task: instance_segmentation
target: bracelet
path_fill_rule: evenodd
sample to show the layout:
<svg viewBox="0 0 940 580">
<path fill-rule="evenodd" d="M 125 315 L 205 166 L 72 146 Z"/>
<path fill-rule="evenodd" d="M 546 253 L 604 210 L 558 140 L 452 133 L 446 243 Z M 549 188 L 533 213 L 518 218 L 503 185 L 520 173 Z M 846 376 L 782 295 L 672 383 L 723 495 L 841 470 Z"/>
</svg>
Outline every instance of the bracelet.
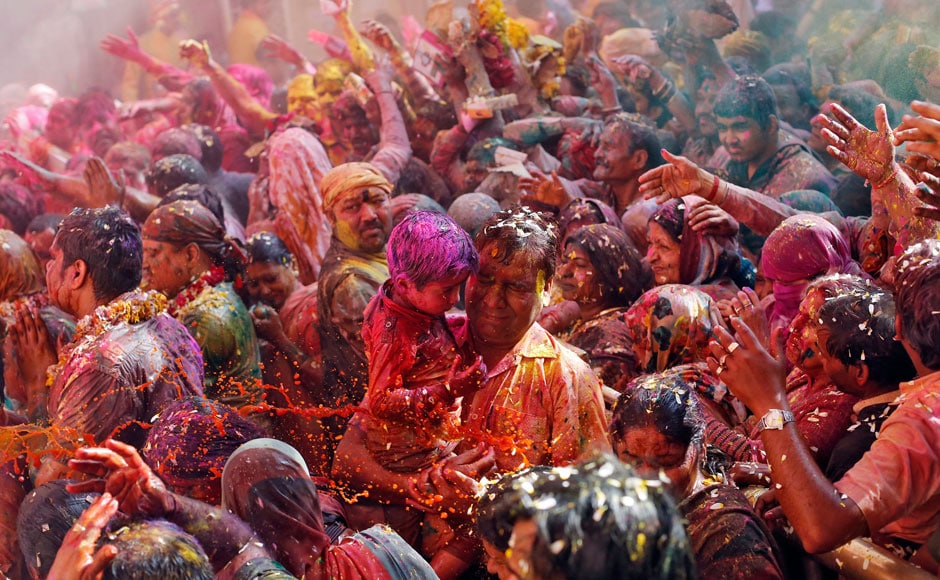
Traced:
<svg viewBox="0 0 940 580">
<path fill-rule="evenodd" d="M 714 176 L 715 178 L 712 187 L 708 196 L 707 197 L 708 201 L 714 202 L 716 194 L 717 194 L 721 180 L 718 176 Z"/>
<path fill-rule="evenodd" d="M 877 183 L 869 182 L 873 190 L 874 189 L 879 189 L 883 187 L 892 181 L 897 177 L 898 170 L 896 166 L 887 177 Z"/>
<path fill-rule="evenodd" d="M 677 91 L 675 87 L 670 81 L 666 80 L 660 88 L 652 92 L 653 98 L 662 104 L 668 103 L 675 95 Z"/>
</svg>

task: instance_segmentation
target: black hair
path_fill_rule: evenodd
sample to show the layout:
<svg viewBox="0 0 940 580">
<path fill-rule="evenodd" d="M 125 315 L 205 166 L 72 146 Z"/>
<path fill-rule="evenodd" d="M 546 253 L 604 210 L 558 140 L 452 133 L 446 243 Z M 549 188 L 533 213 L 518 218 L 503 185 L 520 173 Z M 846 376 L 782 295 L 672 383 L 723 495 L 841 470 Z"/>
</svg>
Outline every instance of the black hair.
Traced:
<svg viewBox="0 0 940 580">
<path fill-rule="evenodd" d="M 546 280 L 551 280 L 554 275 L 558 241 L 557 234 L 557 227 L 548 215 L 535 212 L 521 206 L 514 206 L 508 209 L 497 212 L 489 217 L 481 226 L 474 240 L 477 251 L 481 254 L 486 247 L 492 245 L 491 256 L 504 265 L 510 264 L 518 253 L 524 253 L 533 267 L 545 274 Z"/>
<path fill-rule="evenodd" d="M 761 128 L 767 130 L 770 126 L 770 118 L 778 116 L 776 100 L 773 90 L 765 80 L 757 76 L 743 76 L 735 79 L 724 86 L 717 96 L 714 108 L 715 117 L 731 118 L 741 116 L 755 120 Z"/>
<path fill-rule="evenodd" d="M 184 154 L 175 154 L 155 161 L 146 175 L 147 184 L 154 189 L 157 196 L 162 197 L 182 185 L 191 184 L 207 184 L 209 180 L 207 173 L 199 161 L 190 155 Z"/>
<path fill-rule="evenodd" d="M 940 370 L 940 318 L 937 314 L 940 310 L 940 240 L 928 239 L 909 247 L 898 260 L 898 271 L 895 281 L 895 302 L 901 325 L 900 332 L 920 358 L 923 365 L 932 370 Z"/>
<path fill-rule="evenodd" d="M 246 249 L 250 263 L 278 264 L 289 268 L 293 262 L 293 257 L 290 251 L 281 239 L 275 234 L 268 232 L 261 232 L 250 237 L 247 241 Z"/>
<path fill-rule="evenodd" d="M 110 301 L 119 295 L 134 289 L 140 284 L 142 269 L 142 241 L 139 227 L 125 212 L 113 207 L 94 209 L 74 209 L 60 224 L 54 244 L 63 254 L 62 269 L 78 260 L 84 261 L 93 286 L 95 299 Z"/>
</svg>

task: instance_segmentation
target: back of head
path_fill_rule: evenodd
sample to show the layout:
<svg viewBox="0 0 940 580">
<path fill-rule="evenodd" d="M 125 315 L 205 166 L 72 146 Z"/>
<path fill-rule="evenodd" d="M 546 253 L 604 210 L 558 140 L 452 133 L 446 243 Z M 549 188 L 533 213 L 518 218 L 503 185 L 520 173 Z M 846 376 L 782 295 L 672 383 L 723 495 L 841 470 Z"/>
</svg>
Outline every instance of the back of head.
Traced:
<svg viewBox="0 0 940 580">
<path fill-rule="evenodd" d="M 908 248 L 898 260 L 898 271 L 895 281 L 895 293 L 896 307 L 900 321 L 900 333 L 920 359 L 924 366 L 932 370 L 940 370 L 940 317 L 935 313 L 940 312 L 940 240 L 925 240 Z"/>
<path fill-rule="evenodd" d="M 185 154 L 175 154 L 155 161 L 147 175 L 147 183 L 158 197 L 162 197 L 179 186 L 187 184 L 207 184 L 209 180 L 208 175 L 202 165 L 195 157 Z"/>
<path fill-rule="evenodd" d="M 224 148 L 220 137 L 212 128 L 206 125 L 196 124 L 190 124 L 183 127 L 192 133 L 197 139 L 201 149 L 201 156 L 198 158 L 207 172 L 212 173 L 218 172 L 221 167 L 223 159 Z"/>
<path fill-rule="evenodd" d="M 847 241 L 838 229 L 822 217 L 810 214 L 800 214 L 786 219 L 768 236 L 761 257 L 762 270 L 766 277 L 778 282 L 789 283 L 804 279 L 810 279 L 823 274 L 846 273 L 859 273 L 858 267 L 854 267 Z"/>
<path fill-rule="evenodd" d="M 768 82 L 757 76 L 741 76 L 726 84 L 720 91 L 716 99 L 714 107 L 715 117 L 732 118 L 739 116 L 755 120 L 762 129 L 767 129 L 770 125 L 770 116 L 778 116 L 777 106 L 774 93 Z"/>
<path fill-rule="evenodd" d="M 249 260 L 249 264 L 255 263 L 274 264 L 287 267 L 291 267 L 293 263 L 293 256 L 290 251 L 281 239 L 275 234 L 268 232 L 260 232 L 251 236 L 246 243 L 246 249 Z"/>
<path fill-rule="evenodd" d="M 202 149 L 196 135 L 184 128 L 178 127 L 174 127 L 160 133 L 154 140 L 151 146 L 151 152 L 154 162 L 173 155 L 188 155 L 199 161 L 202 157 Z"/>
<path fill-rule="evenodd" d="M 42 485 L 30 492 L 20 506 L 16 521 L 17 537 L 26 565 L 41 578 L 46 577 L 65 536 L 81 515 L 91 504 L 99 494 L 72 494 L 66 490 L 66 485 L 75 482 L 71 480 L 57 480 Z"/>
<path fill-rule="evenodd" d="M 224 227 L 225 221 L 225 214 L 221 199 L 218 194 L 207 185 L 198 183 L 182 185 L 172 190 L 159 202 L 157 207 L 168 205 L 178 201 L 194 201 L 200 204 L 210 211 L 219 223 Z"/>
<path fill-rule="evenodd" d="M 29 222 L 35 217 L 46 211 L 42 196 L 19 184 L 12 182 L 2 182 L 0 186 L 0 212 L 9 224 L 9 228 L 19 235 L 23 235 Z"/>
<path fill-rule="evenodd" d="M 8 230 L 0 230 L 0 301 L 10 301 L 42 291 L 44 284 L 44 276 L 41 266 L 27 243 L 14 233 Z"/>
<path fill-rule="evenodd" d="M 493 214 L 499 211 L 500 207 L 496 199 L 484 193 L 472 192 L 461 195 L 455 199 L 448 209 L 448 215 L 466 231 L 471 237 L 475 237 L 483 222 Z"/>
<path fill-rule="evenodd" d="M 476 272 L 479 260 L 477 253 L 469 236 L 458 224 L 445 214 L 427 211 L 418 211 L 407 215 L 392 231 L 387 244 L 387 256 L 390 279 L 395 280 L 403 276 L 412 282 L 420 289 L 430 282 L 439 281 Z"/>
<path fill-rule="evenodd" d="M 206 553 L 195 538 L 174 524 L 161 520 L 136 522 L 116 532 L 113 539 L 108 542 L 117 548 L 117 557 L 105 568 L 102 578 L 106 580 L 213 580 L 215 575 Z"/>
<path fill-rule="evenodd" d="M 63 254 L 62 266 L 73 264 L 77 260 L 83 260 L 87 266 L 96 299 L 112 299 L 137 287 L 141 280 L 143 251 L 140 230 L 135 222 L 122 210 L 112 207 L 95 209 L 75 209 L 63 219 L 56 236 L 54 244 Z"/>
<path fill-rule="evenodd" d="M 537 577 L 549 579 L 595 580 L 601 578 L 636 579 L 696 578 L 694 562 L 688 538 L 682 520 L 669 493 L 662 482 L 642 479 L 632 469 L 611 456 L 600 456 L 569 467 L 557 467 L 548 472 L 535 475 L 519 496 L 521 507 L 515 523 L 529 519 L 534 523 L 535 533 L 528 562 L 520 562 L 520 567 L 529 566 Z"/>
<path fill-rule="evenodd" d="M 547 281 L 554 277 L 558 240 L 557 226 L 546 216 L 522 206 L 516 206 L 492 214 L 482 225 L 474 241 L 478 253 L 482 253 L 484 249 L 492 245 L 489 251 L 491 256 L 502 264 L 509 265 L 519 253 L 525 254 L 532 266 L 544 274 Z"/>
</svg>

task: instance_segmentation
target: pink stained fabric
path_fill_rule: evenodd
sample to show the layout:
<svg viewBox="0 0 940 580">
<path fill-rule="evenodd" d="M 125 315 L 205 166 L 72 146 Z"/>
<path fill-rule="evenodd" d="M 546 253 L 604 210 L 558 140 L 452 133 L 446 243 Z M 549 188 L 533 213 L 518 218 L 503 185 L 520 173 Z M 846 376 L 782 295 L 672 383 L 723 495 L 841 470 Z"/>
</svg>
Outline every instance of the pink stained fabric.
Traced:
<svg viewBox="0 0 940 580">
<path fill-rule="evenodd" d="M 869 451 L 835 485 L 839 492 L 844 493 L 858 505 L 868 523 L 869 531 L 917 543 L 924 543 L 936 529 L 940 512 L 940 448 L 937 444 L 940 434 L 940 371 L 901 385 L 900 406 L 884 423 Z"/>
<path fill-rule="evenodd" d="M 848 242 L 836 227 L 822 217 L 809 214 L 801 214 L 787 219 L 770 234 L 764 246 L 761 261 L 762 271 L 765 277 L 773 281 L 774 305 L 770 318 L 771 327 L 787 327 L 797 313 L 803 292 L 808 282 L 819 276 L 840 273 L 868 277 L 852 258 Z"/>
<path fill-rule="evenodd" d="M 320 267 L 330 244 L 332 229 L 324 210 L 320 182 L 324 174 L 333 167 L 322 144 L 313 135 L 301 128 L 291 128 L 272 137 L 268 144 L 269 174 L 267 196 L 269 207 L 268 215 L 275 233 L 281 238 L 298 261 L 301 282 L 311 284 L 318 278 Z"/>
</svg>

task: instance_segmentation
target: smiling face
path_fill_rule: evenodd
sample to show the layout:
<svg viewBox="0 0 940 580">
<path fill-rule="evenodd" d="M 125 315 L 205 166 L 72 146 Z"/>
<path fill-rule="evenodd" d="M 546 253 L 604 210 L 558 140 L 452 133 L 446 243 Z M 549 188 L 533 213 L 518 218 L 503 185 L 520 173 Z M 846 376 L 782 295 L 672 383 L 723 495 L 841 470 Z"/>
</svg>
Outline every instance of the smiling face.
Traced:
<svg viewBox="0 0 940 580">
<path fill-rule="evenodd" d="M 297 281 L 295 276 L 289 267 L 277 263 L 253 262 L 247 266 L 245 280 L 245 287 L 252 302 L 257 303 L 263 303 L 279 311 L 296 287 Z"/>
<path fill-rule="evenodd" d="M 556 279 L 563 296 L 565 300 L 571 300 L 576 302 L 580 305 L 594 305 L 602 301 L 603 290 L 597 279 L 590 257 L 584 249 L 577 243 L 566 243 L 565 251 L 559 259 L 559 266 L 556 273 Z"/>
<path fill-rule="evenodd" d="M 647 260 L 653 272 L 654 278 L 657 285 L 680 283 L 680 265 L 681 247 L 663 227 L 651 220 L 649 224 Z"/>
<path fill-rule="evenodd" d="M 600 136 L 595 154 L 595 162 L 594 179 L 601 181 L 628 181 L 637 177 L 642 173 L 646 160 L 637 158 L 640 151 L 633 151 L 628 132 L 616 126 L 611 126 L 604 129 Z"/>
</svg>

